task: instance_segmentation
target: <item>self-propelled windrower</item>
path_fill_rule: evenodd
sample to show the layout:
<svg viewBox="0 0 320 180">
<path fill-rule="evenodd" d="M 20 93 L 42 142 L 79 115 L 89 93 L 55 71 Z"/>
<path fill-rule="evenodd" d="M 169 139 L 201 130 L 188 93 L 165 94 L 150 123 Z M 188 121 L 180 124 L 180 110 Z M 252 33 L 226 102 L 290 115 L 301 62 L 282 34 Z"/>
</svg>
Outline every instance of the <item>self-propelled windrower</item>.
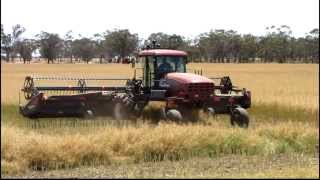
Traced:
<svg viewBox="0 0 320 180">
<path fill-rule="evenodd" d="M 133 78 L 86 78 L 56 77 L 42 77 L 26 76 L 23 89 L 24 97 L 29 101 L 24 105 L 20 105 L 20 111 L 22 115 L 32 118 L 45 117 L 88 116 L 112 114 L 115 119 L 119 119 L 136 118 L 140 116 L 145 106 L 151 101 L 161 101 L 165 102 L 165 106 L 160 110 L 161 118 L 182 121 L 186 118 L 193 109 L 201 109 L 210 114 L 230 114 L 231 124 L 237 124 L 242 127 L 247 127 L 249 123 L 249 117 L 246 109 L 251 106 L 251 92 L 245 89 L 239 89 L 232 85 L 231 79 L 227 76 L 223 77 L 209 78 L 202 76 L 202 71 L 197 73 L 187 73 L 186 67 L 187 61 L 187 53 L 182 51 L 158 48 L 154 43 L 150 47 L 140 51 L 137 56 L 142 68 L 143 73 L 142 77 L 136 77 L 136 72 Z M 35 84 L 39 80 L 67 80 L 77 82 L 76 86 L 39 86 Z M 109 80 L 126 80 L 126 84 L 122 86 L 107 86 Z M 88 86 L 89 82 L 94 80 L 104 81 L 107 83 L 102 86 Z M 49 91 L 60 92 L 75 92 L 72 94 L 48 95 Z"/>
</svg>

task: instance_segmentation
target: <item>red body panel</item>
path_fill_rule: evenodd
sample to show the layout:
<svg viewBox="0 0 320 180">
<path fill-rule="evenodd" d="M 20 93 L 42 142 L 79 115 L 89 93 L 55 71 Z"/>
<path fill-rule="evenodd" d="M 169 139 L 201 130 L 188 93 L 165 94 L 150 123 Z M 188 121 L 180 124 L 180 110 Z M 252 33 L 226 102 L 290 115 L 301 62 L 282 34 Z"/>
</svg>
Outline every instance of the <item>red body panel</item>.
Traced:
<svg viewBox="0 0 320 180">
<path fill-rule="evenodd" d="M 169 73 L 166 75 L 166 79 L 170 79 L 175 80 L 183 84 L 196 83 L 212 83 L 214 82 L 210 79 L 203 76 L 198 75 L 190 73 Z"/>
<path fill-rule="evenodd" d="M 192 103 L 192 101 L 203 102 L 204 102 L 208 101 L 214 90 L 214 84 L 212 80 L 202 76 L 194 74 L 188 73 L 168 73 L 165 78 L 167 79 L 170 85 L 169 94 L 171 96 L 176 96 L 184 99 L 184 102 L 188 102 Z M 178 83 L 174 83 L 171 81 L 174 81 Z"/>
<path fill-rule="evenodd" d="M 148 50 L 144 50 L 140 52 L 139 51 L 139 56 L 187 56 L 187 53 L 183 51 L 174 50 L 164 49 L 152 49 Z"/>
</svg>

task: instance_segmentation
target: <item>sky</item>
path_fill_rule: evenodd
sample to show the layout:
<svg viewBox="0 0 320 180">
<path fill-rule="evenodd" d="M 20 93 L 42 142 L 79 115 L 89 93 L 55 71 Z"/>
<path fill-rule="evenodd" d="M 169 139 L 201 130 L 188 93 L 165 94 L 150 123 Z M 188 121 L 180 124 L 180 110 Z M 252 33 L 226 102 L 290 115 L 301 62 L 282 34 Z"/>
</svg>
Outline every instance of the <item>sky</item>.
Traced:
<svg viewBox="0 0 320 180">
<path fill-rule="evenodd" d="M 3 23 L 5 32 L 9 34 L 14 24 L 20 24 L 27 29 L 23 37 L 30 37 L 42 31 L 61 34 L 62 38 L 67 31 L 72 30 L 75 37 L 79 34 L 86 37 L 93 37 L 93 34 L 115 29 L 129 29 L 131 33 L 137 33 L 140 38 L 146 39 L 151 33 L 162 32 L 169 34 L 177 34 L 182 35 L 188 38 L 193 38 L 197 36 L 201 33 L 208 32 L 215 29 L 232 29 L 241 34 L 265 35 L 266 31 L 265 27 L 273 25 L 279 26 L 284 24 L 290 26 L 295 37 L 301 37 L 314 28 L 319 28 L 319 0 L 156 0 L 47 0 L 1 0 L 1 25 Z"/>
</svg>

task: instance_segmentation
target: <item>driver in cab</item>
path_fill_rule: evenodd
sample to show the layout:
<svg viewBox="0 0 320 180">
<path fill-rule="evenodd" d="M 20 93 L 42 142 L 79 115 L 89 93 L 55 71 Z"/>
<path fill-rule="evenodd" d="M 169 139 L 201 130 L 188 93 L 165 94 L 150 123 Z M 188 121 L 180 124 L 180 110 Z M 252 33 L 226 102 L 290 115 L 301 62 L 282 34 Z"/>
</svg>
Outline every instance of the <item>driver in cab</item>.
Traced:
<svg viewBox="0 0 320 180">
<path fill-rule="evenodd" d="M 170 64 L 167 60 L 168 59 L 164 59 L 162 63 L 162 65 L 161 63 L 158 69 L 159 70 L 159 74 L 161 74 L 161 76 L 162 76 L 167 73 L 169 72 L 173 72 L 171 71 L 173 70 L 171 65 Z"/>
<path fill-rule="evenodd" d="M 160 78 L 159 86 L 162 87 L 167 87 L 167 84 L 165 83 L 164 76 L 165 74 L 173 71 L 173 69 L 171 65 L 167 60 L 168 59 L 164 59 L 163 61 L 158 68 L 159 75 L 158 73 L 159 77 L 160 76 L 159 80 Z"/>
</svg>

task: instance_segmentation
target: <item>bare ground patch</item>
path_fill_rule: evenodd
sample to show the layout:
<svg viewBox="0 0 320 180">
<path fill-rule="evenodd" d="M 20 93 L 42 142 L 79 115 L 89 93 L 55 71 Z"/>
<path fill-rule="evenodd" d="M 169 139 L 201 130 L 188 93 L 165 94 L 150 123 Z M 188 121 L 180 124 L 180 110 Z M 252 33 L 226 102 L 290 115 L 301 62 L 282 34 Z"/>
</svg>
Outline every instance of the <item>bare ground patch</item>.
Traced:
<svg viewBox="0 0 320 180">
<path fill-rule="evenodd" d="M 225 177 L 250 178 L 257 177 L 280 178 L 289 177 L 293 178 L 302 177 L 309 177 L 314 178 L 319 177 L 319 156 L 317 155 L 289 154 L 279 154 L 281 155 L 263 156 L 249 156 L 231 155 L 214 158 L 193 158 L 188 160 L 176 161 L 151 162 L 143 163 L 131 163 L 127 164 L 125 163 L 115 164 L 108 166 L 82 167 L 71 169 L 44 171 L 28 171 L 27 173 L 16 176 L 4 177 L 9 178 L 19 177 L 20 178 L 68 178 L 72 177 L 85 178 L 85 177 L 92 178 L 204 178 Z"/>
</svg>

